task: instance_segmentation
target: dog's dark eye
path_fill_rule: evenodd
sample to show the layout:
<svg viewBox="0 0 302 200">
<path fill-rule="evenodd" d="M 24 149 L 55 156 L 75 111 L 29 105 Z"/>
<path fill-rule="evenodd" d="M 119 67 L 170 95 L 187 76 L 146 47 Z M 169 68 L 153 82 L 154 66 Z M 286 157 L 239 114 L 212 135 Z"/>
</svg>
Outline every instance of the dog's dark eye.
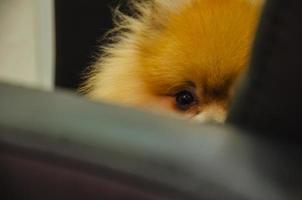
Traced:
<svg viewBox="0 0 302 200">
<path fill-rule="evenodd" d="M 175 97 L 176 103 L 178 108 L 182 110 L 186 110 L 190 108 L 195 102 L 196 100 L 193 94 L 192 93 L 192 92 L 185 90 L 178 92 Z"/>
</svg>

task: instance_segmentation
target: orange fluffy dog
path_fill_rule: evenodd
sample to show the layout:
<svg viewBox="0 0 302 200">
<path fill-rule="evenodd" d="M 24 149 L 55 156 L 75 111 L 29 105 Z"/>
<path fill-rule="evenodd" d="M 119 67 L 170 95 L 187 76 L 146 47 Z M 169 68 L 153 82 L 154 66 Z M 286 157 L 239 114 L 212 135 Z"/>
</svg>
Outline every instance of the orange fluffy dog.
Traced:
<svg viewBox="0 0 302 200">
<path fill-rule="evenodd" d="M 185 116 L 202 121 L 213 120 L 220 122 L 224 121 L 235 83 L 239 76 L 243 72 L 247 65 L 262 3 L 258 0 L 150 0 L 141 1 L 135 0 L 131 4 L 135 11 L 134 16 L 129 16 L 118 13 L 119 20 L 115 29 L 115 35 L 112 43 L 103 48 L 103 54 L 95 63 L 87 81 L 81 89 L 91 98 L 124 105 L 140 107 L 154 111 L 179 113 Z"/>
</svg>

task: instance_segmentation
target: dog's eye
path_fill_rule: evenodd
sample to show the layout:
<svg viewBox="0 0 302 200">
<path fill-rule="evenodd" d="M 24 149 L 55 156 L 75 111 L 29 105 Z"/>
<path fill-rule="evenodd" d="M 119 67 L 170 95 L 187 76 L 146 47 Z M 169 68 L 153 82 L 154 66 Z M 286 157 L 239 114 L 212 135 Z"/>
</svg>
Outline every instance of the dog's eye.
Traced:
<svg viewBox="0 0 302 200">
<path fill-rule="evenodd" d="M 190 108 L 196 101 L 195 97 L 192 92 L 185 90 L 178 92 L 175 97 L 176 103 L 178 108 L 182 110 L 186 110 Z"/>
</svg>

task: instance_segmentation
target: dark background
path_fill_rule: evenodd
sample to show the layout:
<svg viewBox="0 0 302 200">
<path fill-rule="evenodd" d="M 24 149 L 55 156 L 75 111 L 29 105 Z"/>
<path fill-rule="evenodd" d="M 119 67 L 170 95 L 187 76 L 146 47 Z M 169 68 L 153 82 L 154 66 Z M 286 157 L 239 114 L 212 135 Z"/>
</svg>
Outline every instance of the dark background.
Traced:
<svg viewBox="0 0 302 200">
<path fill-rule="evenodd" d="M 112 26 L 112 14 L 111 9 L 121 4 L 125 11 L 126 0 L 88 0 L 82 1 L 60 0 L 55 0 L 55 16 L 56 38 L 56 64 L 55 83 L 56 87 L 65 88 L 74 90 L 79 86 L 83 72 L 93 61 L 93 57 L 96 53 L 100 43 L 104 43 L 103 36 Z"/>
</svg>

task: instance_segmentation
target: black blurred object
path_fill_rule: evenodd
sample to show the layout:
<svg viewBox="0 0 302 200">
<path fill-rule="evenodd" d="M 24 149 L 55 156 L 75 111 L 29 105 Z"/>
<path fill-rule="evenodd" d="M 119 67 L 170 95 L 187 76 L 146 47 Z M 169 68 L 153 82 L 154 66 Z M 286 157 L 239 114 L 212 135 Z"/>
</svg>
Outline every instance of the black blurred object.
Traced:
<svg viewBox="0 0 302 200">
<path fill-rule="evenodd" d="M 301 82 L 302 66 L 301 36 L 302 4 L 301 0 L 268 0 L 260 25 L 250 68 L 244 80 L 232 107 L 227 124 L 222 125 L 212 124 L 190 124 L 172 119 L 155 116 L 129 109 L 94 103 L 73 95 L 59 92 L 49 93 L 0 84 L 0 200 L 67 200 L 129 199 L 144 200 L 302 200 L 302 161 L 300 112 L 302 114 L 302 86 Z"/>
<path fill-rule="evenodd" d="M 112 14 L 111 9 L 119 5 L 125 5 L 125 0 L 96 0 L 76 1 L 56 0 L 55 3 L 56 50 L 56 72 L 55 83 L 56 87 L 61 87 L 75 90 L 79 85 L 81 81 L 81 77 L 86 68 L 94 61 L 93 56 L 95 56 L 98 51 L 98 46 L 104 41 L 103 38 L 104 34 L 112 27 Z"/>
<path fill-rule="evenodd" d="M 272 134 L 275 137 L 279 136 L 289 138 L 297 138 L 300 143 L 302 130 L 301 131 L 302 83 L 302 41 L 301 37 L 302 33 L 302 14 L 301 10 L 302 6 L 302 1 L 296 0 L 283 1 L 278 0 L 276 1 L 268 1 L 266 5 L 264 14 L 258 31 L 250 69 L 242 83 L 229 116 L 229 121 L 257 132 L 265 131 Z"/>
</svg>

